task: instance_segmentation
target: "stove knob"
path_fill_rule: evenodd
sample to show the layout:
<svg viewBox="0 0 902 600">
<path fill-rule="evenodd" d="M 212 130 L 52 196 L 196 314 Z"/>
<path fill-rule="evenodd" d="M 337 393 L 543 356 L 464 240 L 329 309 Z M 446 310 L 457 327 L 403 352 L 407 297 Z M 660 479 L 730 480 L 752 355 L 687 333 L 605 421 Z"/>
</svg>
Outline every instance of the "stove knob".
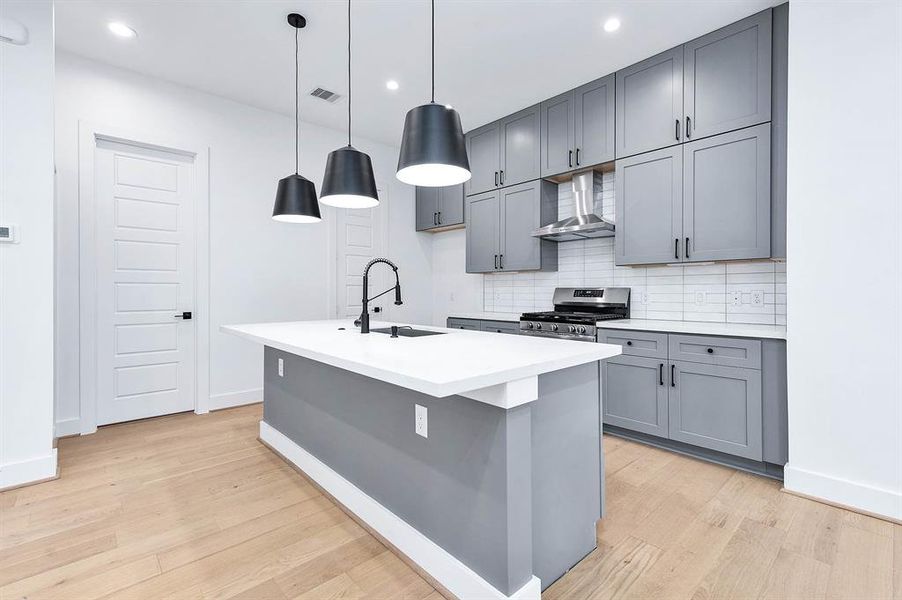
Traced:
<svg viewBox="0 0 902 600">
<path fill-rule="evenodd" d="M 542 324 L 540 323 L 536 323 L 535 327 L 537 330 L 541 330 L 542 328 Z"/>
<path fill-rule="evenodd" d="M 586 327 L 584 326 L 579 326 L 577 329 L 577 333 L 581 334 L 585 334 L 586 332 Z"/>
<path fill-rule="evenodd" d="M 569 325 L 568 328 L 569 333 L 572 333 L 570 334 L 576 333 L 576 327 L 572 325 Z"/>
<path fill-rule="evenodd" d="M 552 324 L 551 326 L 551 330 L 554 331 L 558 331 L 559 328 L 557 324 Z"/>
<path fill-rule="evenodd" d="M 529 329 L 533 329 L 534 328 L 534 324 L 532 322 L 528 322 L 527 324 L 527 328 Z"/>
</svg>

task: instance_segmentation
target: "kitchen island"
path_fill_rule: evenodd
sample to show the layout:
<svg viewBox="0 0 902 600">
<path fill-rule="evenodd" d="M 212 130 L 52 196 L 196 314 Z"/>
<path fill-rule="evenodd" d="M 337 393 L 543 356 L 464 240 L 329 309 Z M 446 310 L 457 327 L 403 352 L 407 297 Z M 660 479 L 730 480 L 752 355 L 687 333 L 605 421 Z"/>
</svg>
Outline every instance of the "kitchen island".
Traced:
<svg viewBox="0 0 902 600">
<path fill-rule="evenodd" d="M 260 425 L 260 440 L 287 459 L 446 592 L 460 598 L 540 598 L 540 592 L 596 547 L 595 525 L 603 510 L 603 460 L 600 430 L 599 361 L 621 353 L 620 346 L 427 327 L 416 328 L 435 335 L 395 338 L 383 333 L 360 334 L 349 319 L 225 326 L 221 330 L 264 344 L 264 418 Z M 372 330 L 391 324 L 372 323 Z"/>
</svg>

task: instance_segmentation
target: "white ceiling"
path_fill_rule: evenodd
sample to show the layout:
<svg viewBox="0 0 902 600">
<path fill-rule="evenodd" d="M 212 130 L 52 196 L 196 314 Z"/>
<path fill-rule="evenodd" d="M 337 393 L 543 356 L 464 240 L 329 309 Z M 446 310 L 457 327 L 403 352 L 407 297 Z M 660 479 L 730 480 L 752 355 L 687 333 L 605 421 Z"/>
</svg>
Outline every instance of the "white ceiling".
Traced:
<svg viewBox="0 0 902 600">
<path fill-rule="evenodd" d="M 596 0 L 437 0 L 436 5 L 436 101 L 456 106 L 467 130 L 564 91 L 775 4 L 780 0 L 624 0 L 619 2 Z M 319 86 L 346 95 L 346 3 L 335 0 L 56 0 L 56 30 L 58 47 L 67 51 L 287 115 L 294 115 L 293 74 L 294 31 L 284 20 L 289 11 L 306 15 L 309 25 L 301 31 L 301 94 Z M 429 2 L 422 0 L 355 0 L 353 6 L 354 134 L 398 146 L 406 110 L 429 100 Z M 301 119 L 341 130 L 346 128 L 346 99 L 334 104 L 302 96 Z M 107 32 L 106 23 L 115 20 L 124 22 L 139 32 L 136 39 L 122 40 Z M 619 16 L 623 27 L 611 35 L 601 27 L 609 16 Z M 396 79 L 402 87 L 393 93 L 384 86 L 387 79 Z"/>
</svg>

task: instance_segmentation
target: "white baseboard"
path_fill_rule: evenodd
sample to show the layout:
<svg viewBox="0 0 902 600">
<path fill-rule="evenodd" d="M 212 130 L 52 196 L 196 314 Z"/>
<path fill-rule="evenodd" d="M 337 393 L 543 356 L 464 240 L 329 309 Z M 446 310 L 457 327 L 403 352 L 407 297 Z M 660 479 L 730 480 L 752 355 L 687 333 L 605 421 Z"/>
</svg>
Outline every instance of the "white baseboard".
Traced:
<svg viewBox="0 0 902 600">
<path fill-rule="evenodd" d="M 55 429 L 54 433 L 57 438 L 81 434 L 81 422 L 79 418 L 71 418 L 60 420 L 55 422 Z"/>
<path fill-rule="evenodd" d="M 0 490 L 51 479 L 57 476 L 57 449 L 53 448 L 48 455 L 14 463 L 0 464 Z"/>
<path fill-rule="evenodd" d="M 902 493 L 895 491 L 871 486 L 864 484 L 794 467 L 788 463 L 784 470 L 784 486 L 788 491 L 823 500 L 827 502 L 846 506 L 866 512 L 887 517 L 898 521 L 902 519 Z"/>
<path fill-rule="evenodd" d="M 354 514 L 406 556 L 411 561 L 420 567 L 457 598 L 464 599 L 478 598 L 483 599 L 539 600 L 541 593 L 540 580 L 535 576 L 512 595 L 505 595 L 456 558 L 435 543 L 280 432 L 261 420 L 260 425 L 260 439 L 301 470 Z"/>
<path fill-rule="evenodd" d="M 209 410 L 216 410 L 262 402 L 263 400 L 263 388 L 257 388 L 248 390 L 211 395 L 208 406 Z"/>
</svg>

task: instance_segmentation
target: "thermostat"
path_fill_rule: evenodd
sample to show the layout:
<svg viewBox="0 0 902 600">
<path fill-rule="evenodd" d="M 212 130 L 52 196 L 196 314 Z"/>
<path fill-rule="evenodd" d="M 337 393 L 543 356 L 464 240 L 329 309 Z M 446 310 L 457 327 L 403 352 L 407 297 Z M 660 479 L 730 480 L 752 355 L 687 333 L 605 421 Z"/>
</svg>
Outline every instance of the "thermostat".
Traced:
<svg viewBox="0 0 902 600">
<path fill-rule="evenodd" d="M 13 225 L 0 225 L 0 243 L 18 243 L 18 234 L 17 227 Z"/>
</svg>

